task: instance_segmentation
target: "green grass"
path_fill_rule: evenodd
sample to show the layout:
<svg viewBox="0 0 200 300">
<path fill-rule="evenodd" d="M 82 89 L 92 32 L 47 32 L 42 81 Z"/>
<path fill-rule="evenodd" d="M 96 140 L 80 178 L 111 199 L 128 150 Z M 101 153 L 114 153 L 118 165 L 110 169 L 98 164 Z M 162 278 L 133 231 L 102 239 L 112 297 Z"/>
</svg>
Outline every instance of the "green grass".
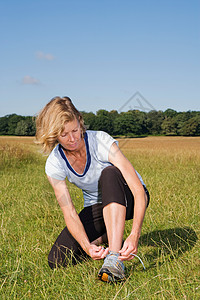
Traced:
<svg viewBox="0 0 200 300">
<path fill-rule="evenodd" d="M 79 263 L 75 266 L 69 265 L 67 269 L 62 268 L 52 271 L 47 264 L 47 256 L 53 242 L 65 225 L 62 213 L 44 173 L 45 157 L 41 155 L 36 147 L 32 145 L 32 139 L 12 139 L 0 138 L 0 283 L 0 299 L 200 299 L 200 293 L 200 209 L 199 205 L 200 191 L 200 138 L 158 138 L 134 139 L 119 142 L 123 151 L 142 175 L 149 189 L 151 196 L 151 201 L 145 217 L 138 252 L 145 264 L 146 270 L 144 272 L 142 266 L 136 258 L 130 262 L 125 262 L 126 268 L 126 281 L 118 284 L 107 284 L 97 280 L 97 274 L 102 262 L 89 260 Z M 79 212 L 83 204 L 82 193 L 72 185 L 68 186 L 76 208 Z M 129 233 L 131 226 L 130 220 L 126 223 L 125 236 Z"/>
</svg>

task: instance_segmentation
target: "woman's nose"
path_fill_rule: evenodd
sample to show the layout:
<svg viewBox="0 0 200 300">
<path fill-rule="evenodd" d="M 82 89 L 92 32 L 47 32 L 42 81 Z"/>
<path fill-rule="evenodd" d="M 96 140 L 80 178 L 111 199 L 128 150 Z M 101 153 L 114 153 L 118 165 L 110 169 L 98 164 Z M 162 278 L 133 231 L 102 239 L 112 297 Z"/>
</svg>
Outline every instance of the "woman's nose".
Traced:
<svg viewBox="0 0 200 300">
<path fill-rule="evenodd" d="M 75 140 L 73 133 L 69 133 L 69 141 L 72 142 Z"/>
</svg>

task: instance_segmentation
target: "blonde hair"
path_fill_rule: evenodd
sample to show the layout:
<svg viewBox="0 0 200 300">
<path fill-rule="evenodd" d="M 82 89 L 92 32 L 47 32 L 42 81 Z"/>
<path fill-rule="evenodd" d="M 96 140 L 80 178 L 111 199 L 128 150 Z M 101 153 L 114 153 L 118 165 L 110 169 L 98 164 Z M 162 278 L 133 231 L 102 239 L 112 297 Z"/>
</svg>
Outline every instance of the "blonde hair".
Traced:
<svg viewBox="0 0 200 300">
<path fill-rule="evenodd" d="M 55 97 L 48 103 L 46 105 L 38 115 L 36 119 L 36 130 L 35 143 L 42 145 L 42 149 L 44 153 L 50 153 L 55 146 L 58 142 L 57 139 L 64 129 L 65 124 L 76 119 L 79 121 L 81 130 L 82 137 L 83 137 L 86 129 L 85 128 L 83 118 L 81 114 L 75 107 L 69 97 Z"/>
</svg>

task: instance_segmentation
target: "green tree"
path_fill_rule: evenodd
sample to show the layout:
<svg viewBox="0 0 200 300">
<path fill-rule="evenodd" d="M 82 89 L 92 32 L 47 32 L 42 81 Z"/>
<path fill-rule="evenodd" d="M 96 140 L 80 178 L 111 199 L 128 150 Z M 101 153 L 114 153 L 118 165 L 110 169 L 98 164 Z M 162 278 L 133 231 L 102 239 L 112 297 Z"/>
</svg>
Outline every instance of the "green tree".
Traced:
<svg viewBox="0 0 200 300">
<path fill-rule="evenodd" d="M 5 117 L 1 117 L 0 120 L 0 135 L 7 135 L 8 129 L 8 116 L 3 116 Z"/>
<path fill-rule="evenodd" d="M 104 116 L 108 117 L 109 116 L 109 112 L 107 110 L 101 109 L 97 111 L 96 114 L 97 118 L 99 116 L 104 117 Z"/>
<path fill-rule="evenodd" d="M 153 110 L 147 113 L 147 115 L 146 124 L 148 132 L 148 134 L 154 135 L 158 135 L 162 133 L 162 129 L 161 126 L 164 119 L 164 116 L 162 111 L 159 111 Z"/>
<path fill-rule="evenodd" d="M 118 116 L 119 114 L 117 110 L 111 110 L 109 113 L 109 117 L 114 121 Z"/>
<path fill-rule="evenodd" d="M 7 134 L 10 135 L 15 135 L 15 130 L 18 122 L 25 119 L 25 117 L 15 114 L 11 114 L 13 115 L 9 115 L 8 118 L 8 129 Z"/>
<path fill-rule="evenodd" d="M 87 129 L 94 130 L 95 126 L 96 115 L 94 113 L 90 112 L 81 112 L 84 120 L 85 125 Z"/>
<path fill-rule="evenodd" d="M 177 124 L 175 120 L 171 117 L 166 117 L 162 123 L 161 125 L 162 131 L 163 134 L 168 135 L 177 135 Z"/>
<path fill-rule="evenodd" d="M 22 120 L 18 122 L 15 130 L 15 135 L 22 136 L 27 136 L 28 126 L 26 121 L 24 120 Z"/>
<path fill-rule="evenodd" d="M 15 130 L 15 135 L 24 136 L 31 136 L 35 135 L 36 128 L 35 127 L 35 122 L 33 118 L 31 117 L 26 117 L 25 119 L 18 122 Z"/>
<path fill-rule="evenodd" d="M 106 132 L 112 135 L 113 133 L 113 121 L 109 116 L 109 112 L 101 109 L 102 110 L 98 110 L 96 114 L 95 124 L 94 129 L 97 130 L 101 130 Z"/>
<path fill-rule="evenodd" d="M 163 115 L 166 117 L 174 118 L 178 113 L 174 110 L 172 109 L 168 109 L 164 111 Z"/>
<path fill-rule="evenodd" d="M 188 111 L 186 112 L 179 112 L 175 118 L 175 119 L 177 123 L 177 131 L 178 135 L 188 135 L 189 129 L 187 129 L 187 125 L 188 123 L 190 127 L 191 126 L 191 122 L 189 120 L 193 118 L 197 123 L 200 121 L 198 121 L 200 117 L 200 112 Z M 194 119 L 196 118 L 198 119 Z"/>
<path fill-rule="evenodd" d="M 146 131 L 145 120 L 145 113 L 135 110 L 131 110 L 127 112 L 121 112 L 114 122 L 114 133 L 120 135 L 139 135 L 144 134 L 147 130 Z"/>
<path fill-rule="evenodd" d="M 197 115 L 197 116 L 191 118 L 186 121 L 180 130 L 180 134 L 186 136 L 199 136 L 200 134 L 200 116 Z"/>
</svg>

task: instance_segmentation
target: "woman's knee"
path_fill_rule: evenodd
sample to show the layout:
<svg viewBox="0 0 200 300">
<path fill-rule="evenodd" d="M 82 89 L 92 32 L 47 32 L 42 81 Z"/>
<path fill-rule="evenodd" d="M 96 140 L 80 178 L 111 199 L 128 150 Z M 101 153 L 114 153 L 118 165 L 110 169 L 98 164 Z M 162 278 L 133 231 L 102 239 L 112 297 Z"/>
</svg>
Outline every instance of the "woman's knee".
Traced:
<svg viewBox="0 0 200 300">
<path fill-rule="evenodd" d="M 48 263 L 51 269 L 54 269 L 61 266 L 66 267 L 69 262 L 70 258 L 70 257 L 74 253 L 65 247 L 61 245 L 59 245 L 55 243 L 52 248 L 50 252 L 49 251 L 48 259 Z M 71 260 L 72 262 L 72 259 Z"/>
<path fill-rule="evenodd" d="M 56 265 L 55 261 L 52 261 L 51 257 L 48 256 L 48 262 L 49 266 L 52 270 L 56 268 L 57 265 Z"/>
<path fill-rule="evenodd" d="M 73 265 L 77 264 L 77 262 L 82 260 L 83 258 L 87 257 L 86 253 L 80 247 L 76 247 L 76 245 L 72 246 L 71 249 L 68 248 L 61 245 L 58 245 L 54 244 L 48 256 L 48 263 L 50 268 L 53 269 L 60 267 L 67 267 L 68 264 L 72 264 Z"/>
<path fill-rule="evenodd" d="M 113 166 L 109 166 L 105 168 L 102 171 L 100 178 L 100 182 L 109 180 L 113 180 L 115 178 L 119 176 L 121 176 L 121 172 L 120 171 L 117 167 Z"/>
<path fill-rule="evenodd" d="M 59 258 L 59 249 L 54 245 L 56 244 L 54 244 L 50 252 L 49 251 L 48 259 L 48 263 L 51 269 L 53 269 L 59 266 L 60 259 Z"/>
<path fill-rule="evenodd" d="M 117 167 L 113 166 L 108 166 L 110 167 L 107 167 L 102 171 L 99 184 L 102 202 L 103 207 L 104 207 L 110 203 L 115 202 L 123 205 L 126 206 L 125 196 L 124 189 L 124 179 L 120 171 Z"/>
</svg>

